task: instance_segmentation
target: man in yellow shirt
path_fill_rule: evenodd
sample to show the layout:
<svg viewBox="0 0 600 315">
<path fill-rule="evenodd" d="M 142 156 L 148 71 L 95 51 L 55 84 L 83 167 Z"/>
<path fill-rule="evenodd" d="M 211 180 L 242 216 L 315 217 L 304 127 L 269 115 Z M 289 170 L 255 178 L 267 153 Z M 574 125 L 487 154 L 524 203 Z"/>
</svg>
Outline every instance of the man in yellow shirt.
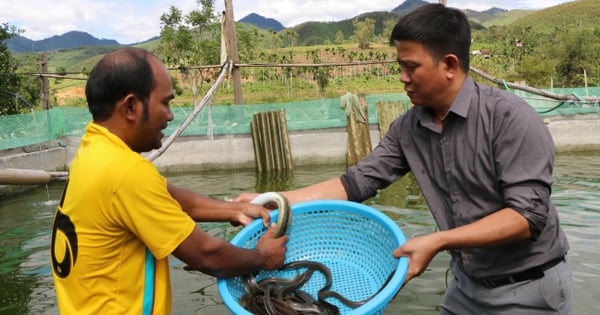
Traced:
<svg viewBox="0 0 600 315">
<path fill-rule="evenodd" d="M 173 118 L 169 103 L 174 97 L 169 74 L 163 64 L 151 53 L 138 48 L 124 48 L 106 54 L 91 71 L 86 87 L 86 96 L 93 119 L 88 125 L 77 153 L 70 166 L 69 178 L 54 219 L 51 249 L 52 268 L 59 310 L 63 314 L 169 314 L 171 310 L 171 294 L 168 257 L 171 253 L 194 269 L 219 277 L 239 275 L 263 269 L 274 269 L 281 266 L 285 257 L 287 237 L 273 238 L 274 228 L 270 228 L 254 250 L 238 248 L 223 240 L 211 236 L 196 225 L 194 221 L 225 221 L 245 225 L 260 216 L 266 224 L 269 220 L 268 209 L 253 204 L 219 201 L 171 185 L 159 173 L 153 164 L 140 154 L 161 147 L 162 131 Z"/>
</svg>

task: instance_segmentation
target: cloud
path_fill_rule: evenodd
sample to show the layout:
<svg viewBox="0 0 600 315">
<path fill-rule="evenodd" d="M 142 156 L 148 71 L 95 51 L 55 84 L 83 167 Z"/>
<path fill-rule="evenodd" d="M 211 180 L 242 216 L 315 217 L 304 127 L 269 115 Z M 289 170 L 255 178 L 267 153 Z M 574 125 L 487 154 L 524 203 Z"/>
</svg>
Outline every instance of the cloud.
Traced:
<svg viewBox="0 0 600 315">
<path fill-rule="evenodd" d="M 38 40 L 75 30 L 87 32 L 98 38 L 114 39 L 123 44 L 128 44 L 143 41 L 160 34 L 160 15 L 168 11 L 170 6 L 178 7 L 185 13 L 197 8 L 197 0 L 173 0 L 169 1 L 153 0 L 21 0 L 1 0 L 0 5 L 0 22 L 7 23 L 25 30 L 24 36 L 31 39 Z M 280 0 L 276 1 L 266 0 L 233 0 L 234 18 L 238 20 L 251 13 L 256 13 L 269 18 L 274 18 L 287 27 L 292 27 L 307 21 L 337 21 L 351 18 L 361 13 L 375 11 L 389 11 L 401 4 L 404 0 L 391 1 L 385 0 L 353 1 L 343 0 Z M 448 5 L 462 9 L 485 10 L 494 6 L 506 9 L 540 9 L 570 1 L 568 0 L 449 0 Z M 224 0 L 215 0 L 215 8 L 218 13 L 224 10 Z"/>
<path fill-rule="evenodd" d="M 238 20 L 251 13 L 257 13 L 266 17 L 274 18 L 281 22 L 285 27 L 292 27 L 307 21 L 336 21 L 351 18 L 361 13 L 375 11 L 389 11 L 396 7 L 390 1 L 374 0 L 360 3 L 355 1 L 323 0 L 324 1 L 314 0 L 297 1 L 291 0 L 281 0 L 279 1 L 244 1 L 234 4 L 235 11 L 235 19 Z"/>
</svg>

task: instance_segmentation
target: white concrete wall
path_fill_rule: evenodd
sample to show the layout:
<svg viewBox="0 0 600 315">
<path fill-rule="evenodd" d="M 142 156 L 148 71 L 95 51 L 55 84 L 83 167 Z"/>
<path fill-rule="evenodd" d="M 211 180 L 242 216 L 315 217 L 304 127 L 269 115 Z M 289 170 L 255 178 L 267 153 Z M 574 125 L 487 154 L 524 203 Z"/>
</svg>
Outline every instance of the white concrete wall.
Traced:
<svg viewBox="0 0 600 315">
<path fill-rule="evenodd" d="M 585 114 L 587 115 L 563 116 L 555 116 L 544 119 L 552 135 L 558 152 L 588 150 L 600 150 L 600 114 Z"/>
<path fill-rule="evenodd" d="M 160 156 L 154 162 L 161 171 L 180 171 L 191 168 L 198 169 L 234 168 L 255 167 L 253 147 L 250 135 L 229 135 L 216 137 L 212 140 L 205 137 L 180 137 Z M 295 165 L 309 165 L 329 163 L 345 163 L 346 159 L 347 133 L 345 128 L 333 128 L 289 133 L 292 156 Z M 67 137 L 51 142 L 14 149 L 0 151 L 0 168 L 18 168 L 51 171 L 66 170 L 80 143 L 80 139 L 76 137 Z M 592 150 L 600 150 L 600 113 L 574 116 L 556 116 L 544 119 L 554 139 L 558 152 Z M 24 187 L 0 185 L 0 196 L 8 192 L 23 191 Z M 374 147 L 379 142 L 379 133 L 375 124 L 371 129 L 371 140 Z"/>
<path fill-rule="evenodd" d="M 228 168 L 255 167 L 252 139 L 249 135 L 234 136 L 229 134 L 228 136 L 216 137 L 211 140 L 205 137 L 183 137 L 178 139 L 160 156 L 153 161 L 159 169 L 168 171 L 185 169 L 190 167 L 199 168 Z M 346 158 L 347 135 L 345 127 L 311 131 L 291 132 L 289 134 L 291 153 L 295 165 L 310 165 L 328 163 L 344 163 Z M 379 138 L 379 131 L 371 129 L 371 140 L 373 145 L 377 143 Z"/>
<path fill-rule="evenodd" d="M 153 162 L 161 169 L 169 169 L 193 166 L 197 168 L 223 168 L 254 167 L 254 155 L 251 135 L 227 135 L 215 137 L 211 140 L 206 137 L 180 137 L 161 155 Z M 66 137 L 59 140 L 20 148 L 0 151 L 0 168 L 12 168 L 39 169 L 49 171 L 66 170 L 80 143 L 80 139 L 76 137 Z M 295 132 L 289 132 L 292 155 L 295 164 L 315 164 L 344 162 L 345 158 L 347 142 L 346 128 L 325 129 Z M 557 116 L 544 119 L 552 135 L 559 152 L 578 150 L 595 150 L 600 149 L 600 114 L 588 114 L 577 116 Z M 371 140 L 374 147 L 379 142 L 379 133 L 376 126 L 371 126 Z"/>
</svg>

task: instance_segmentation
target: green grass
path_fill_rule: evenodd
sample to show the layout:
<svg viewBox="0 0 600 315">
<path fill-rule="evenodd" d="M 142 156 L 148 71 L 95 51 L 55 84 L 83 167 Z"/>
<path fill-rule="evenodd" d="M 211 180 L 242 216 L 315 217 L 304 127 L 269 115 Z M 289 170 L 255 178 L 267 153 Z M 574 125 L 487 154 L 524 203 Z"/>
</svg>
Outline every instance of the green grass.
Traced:
<svg viewBox="0 0 600 315">
<path fill-rule="evenodd" d="M 501 14 L 497 17 L 491 20 L 482 23 L 485 27 L 496 26 L 503 26 L 508 25 L 514 22 L 527 16 L 536 11 L 526 10 L 511 10 Z"/>
<path fill-rule="evenodd" d="M 242 74 L 245 78 L 242 84 L 244 103 L 248 104 L 285 102 L 307 100 L 318 98 L 332 98 L 339 97 L 347 92 L 369 94 L 399 92 L 402 88 L 398 76 L 388 65 L 374 65 L 370 66 L 354 66 L 352 70 L 336 67 L 332 69 L 328 85 L 323 94 L 313 79 L 309 68 L 293 68 L 293 78 L 292 83 L 283 79 L 286 75 L 281 67 L 248 68 L 242 68 Z M 353 61 L 358 61 L 359 57 L 368 60 L 370 55 L 385 56 L 387 61 L 395 58 L 394 49 L 385 43 L 373 44 L 372 49 L 360 50 L 354 42 L 341 45 L 327 45 L 295 47 L 278 50 L 264 50 L 265 55 L 282 54 L 287 54 L 291 53 L 294 57 L 294 63 L 312 63 L 311 57 L 307 57 L 307 53 L 318 51 L 320 57 L 323 62 L 341 62 L 350 61 L 349 53 L 354 52 Z M 102 49 L 97 48 L 102 54 L 95 54 L 94 50 L 76 49 L 58 52 L 50 62 L 55 62 L 56 67 L 72 63 L 69 68 L 65 67 L 68 72 L 76 72 L 85 67 L 89 71 L 100 58 L 104 52 L 115 48 L 111 47 Z M 51 89 L 54 95 L 54 105 L 67 106 L 86 106 L 83 97 L 63 97 L 64 94 L 75 88 L 83 89 L 86 81 L 62 80 L 50 79 Z M 214 104 L 234 104 L 234 94 L 231 82 L 224 82 L 212 100 Z M 183 90 L 183 94 L 178 95 L 174 105 L 188 105 L 194 102 L 190 87 L 177 71 L 172 71 L 172 75 L 176 78 Z M 138 46 L 151 50 L 156 48 L 158 41 L 151 41 Z M 198 91 L 198 95 L 203 96 L 208 90 L 212 84 L 203 84 Z M 345 52 L 340 54 L 340 49 Z"/>
<path fill-rule="evenodd" d="M 600 30 L 600 2 L 597 0 L 578 0 L 551 7 L 543 10 L 533 12 L 525 16 L 510 24 L 511 28 L 523 29 L 531 26 L 531 31 L 544 34 L 551 34 L 565 31 L 569 29 L 583 29 Z"/>
<path fill-rule="evenodd" d="M 330 78 L 323 94 L 317 84 L 311 77 L 309 73 L 295 75 L 292 80 L 262 80 L 244 81 L 242 84 L 243 104 L 280 103 L 327 98 L 335 98 L 340 97 L 347 92 L 369 94 L 395 93 L 403 91 L 402 85 L 399 81 L 399 76 L 393 72 L 385 75 L 377 75 L 361 72 L 357 70 L 355 75 L 351 77 L 343 77 L 339 76 Z M 225 105 L 234 103 L 234 94 L 231 82 L 224 82 L 218 89 L 212 101 L 213 104 Z M 183 94 L 177 96 L 174 102 L 174 106 L 189 105 L 193 102 L 191 90 L 186 87 Z M 197 91 L 201 97 L 206 94 L 211 85 L 205 84 Z"/>
<path fill-rule="evenodd" d="M 49 71 L 62 67 L 68 71 L 66 72 L 80 72 L 84 66 L 89 70 L 90 70 L 100 58 L 103 54 L 118 47 L 119 46 L 88 46 L 84 47 L 58 50 L 48 53 L 49 67 Z"/>
</svg>

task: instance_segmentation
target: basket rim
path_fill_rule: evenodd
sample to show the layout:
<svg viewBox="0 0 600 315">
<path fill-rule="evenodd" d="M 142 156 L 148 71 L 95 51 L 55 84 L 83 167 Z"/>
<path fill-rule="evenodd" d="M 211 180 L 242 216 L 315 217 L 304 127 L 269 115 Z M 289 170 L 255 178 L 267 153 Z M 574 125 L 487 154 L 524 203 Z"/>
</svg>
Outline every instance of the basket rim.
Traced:
<svg viewBox="0 0 600 315">
<path fill-rule="evenodd" d="M 361 203 L 343 200 L 333 200 L 325 199 L 301 202 L 291 205 L 292 212 L 296 209 L 309 208 L 317 205 L 327 207 L 342 208 L 339 210 L 359 213 L 386 226 L 399 246 L 406 242 L 406 238 L 400 226 L 389 217 L 379 210 Z M 346 313 L 348 315 L 370 314 L 384 309 L 401 287 L 405 279 L 408 272 L 408 258 L 402 257 L 398 260 L 398 264 L 393 276 L 382 290 L 370 300 L 359 308 Z M 228 278 L 217 278 L 217 285 L 218 291 L 224 304 L 233 314 L 240 315 L 253 315 L 242 307 L 234 296 L 230 292 L 228 286 Z M 263 228 L 263 224 L 262 219 L 258 218 L 240 230 L 232 239 L 230 243 L 236 246 L 239 246 L 256 232 L 256 230 Z M 280 210 L 271 210 L 271 221 L 276 221 Z"/>
</svg>

